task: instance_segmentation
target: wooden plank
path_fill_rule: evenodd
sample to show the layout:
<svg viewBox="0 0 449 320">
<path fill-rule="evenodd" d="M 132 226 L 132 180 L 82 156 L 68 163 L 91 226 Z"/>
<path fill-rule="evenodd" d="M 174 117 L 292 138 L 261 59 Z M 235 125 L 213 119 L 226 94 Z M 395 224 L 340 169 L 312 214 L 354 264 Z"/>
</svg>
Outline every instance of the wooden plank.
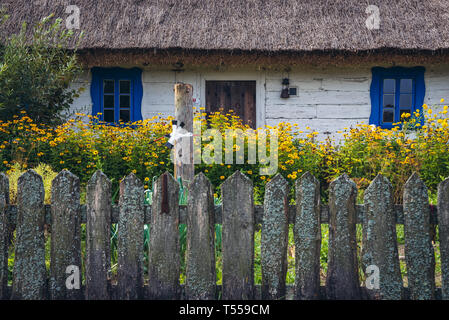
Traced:
<svg viewBox="0 0 449 320">
<path fill-rule="evenodd" d="M 223 217 L 222 230 L 222 252 L 223 264 L 222 273 L 223 293 L 222 298 L 225 300 L 244 300 L 253 299 L 254 289 L 254 217 L 253 194 L 253 185 L 251 180 L 239 171 L 237 171 L 223 183 L 221 188 Z"/>
<path fill-rule="evenodd" d="M 187 213 L 187 241 L 186 264 L 186 287 L 185 285 L 186 297 L 189 300 L 206 300 L 215 299 L 216 295 L 216 280 L 215 257 L 215 232 L 214 207 L 212 185 L 204 174 L 201 173 L 197 175 L 189 186 Z"/>
<path fill-rule="evenodd" d="M 402 280 L 398 252 L 395 219 L 393 208 L 392 184 L 379 173 L 364 193 L 365 215 L 363 223 L 362 260 L 363 270 L 366 271 L 368 266 L 375 266 L 379 269 L 378 280 L 379 288 L 374 288 L 367 290 L 370 299 L 398 300 L 402 298 Z"/>
<path fill-rule="evenodd" d="M 289 186 L 287 181 L 283 178 L 281 174 L 277 174 L 266 186 L 265 190 L 264 205 L 264 212 L 261 235 L 261 260 L 262 282 L 262 299 L 271 300 L 285 299 L 285 292 L 287 265 L 288 227 L 288 198 Z"/>
<path fill-rule="evenodd" d="M 193 149 L 193 137 L 184 137 L 175 143 L 174 151 L 175 155 L 174 166 L 174 174 L 176 179 L 182 178 L 183 184 L 186 185 L 193 180 L 194 174 Z M 189 84 L 178 83 L 174 85 L 175 99 L 175 118 L 178 122 L 178 127 L 183 121 L 184 125 L 184 129 L 192 133 L 193 131 L 193 102 L 192 98 L 193 94 L 193 87 Z"/>
<path fill-rule="evenodd" d="M 120 182 L 120 191 L 119 206 L 120 210 L 118 226 L 118 293 L 117 298 L 123 300 L 134 300 L 142 297 L 143 277 L 143 248 L 144 212 L 144 186 L 134 173 L 131 173 Z"/>
<path fill-rule="evenodd" d="M 308 119 L 317 118 L 317 105 L 306 105 L 296 104 L 293 106 L 277 105 L 273 105 L 267 106 L 266 111 L 266 118 L 273 119 Z"/>
<path fill-rule="evenodd" d="M 442 299 L 449 300 L 449 177 L 439 184 L 438 189 L 438 205 L 437 213 L 438 211 L 439 233 L 440 249 L 441 261 L 442 283 Z"/>
<path fill-rule="evenodd" d="M 17 225 L 15 247 L 15 258 L 13 274 L 13 286 L 11 299 L 16 300 L 41 300 L 46 298 L 46 282 L 47 278 L 46 274 L 45 257 L 44 220 L 44 209 L 43 204 L 45 192 L 42 177 L 33 170 L 28 170 L 19 177 L 17 185 Z"/>
<path fill-rule="evenodd" d="M 52 300 L 69 299 L 81 299 L 81 291 L 78 289 L 67 289 L 66 280 L 68 276 L 66 273 L 67 267 L 72 266 L 78 267 L 81 273 L 81 233 L 80 222 L 81 218 L 80 207 L 80 183 L 79 178 L 67 170 L 62 170 L 55 178 L 52 182 L 52 198 L 51 215 L 52 219 L 51 230 L 51 253 L 50 276 L 50 297 Z"/>
<path fill-rule="evenodd" d="M 326 282 L 326 294 L 329 299 L 342 299 L 346 300 L 355 299 L 360 299 L 357 258 L 356 225 L 356 215 L 355 204 L 357 193 L 357 189 L 355 184 L 345 173 L 331 182 L 329 188 L 329 209 L 330 213 L 329 232 L 328 267 Z"/>
<path fill-rule="evenodd" d="M 416 172 L 408 180 L 404 187 L 404 194 L 403 198 L 404 214 L 405 255 L 406 259 L 408 284 L 411 291 L 411 299 L 416 300 L 423 300 L 434 299 L 435 283 L 434 273 L 435 263 L 434 250 L 431 242 L 430 227 L 430 218 L 427 187 Z"/>
<path fill-rule="evenodd" d="M 363 105 L 368 101 L 370 101 L 370 95 L 369 90 L 363 91 L 341 90 L 322 90 L 318 91 L 299 91 L 300 102 L 303 104 L 312 104 L 319 105 L 323 104 L 328 105 L 333 104 L 337 101 L 341 105 L 348 104 L 348 105 L 353 104 Z M 293 104 L 294 98 L 292 101 L 286 100 L 281 100 L 280 95 L 280 91 L 275 92 L 266 92 L 266 101 L 267 105 L 278 104 L 286 103 L 286 105 Z"/>
<path fill-rule="evenodd" d="M 180 287 L 179 283 L 180 269 L 179 223 L 179 183 L 166 171 L 155 183 L 153 194 L 152 211 L 150 229 L 149 262 L 148 271 L 149 269 L 149 295 L 150 299 L 177 300 L 180 296 Z"/>
<path fill-rule="evenodd" d="M 243 88 L 245 88 L 244 97 L 244 123 L 249 125 L 251 128 L 255 129 L 256 127 L 256 110 L 255 105 L 256 107 L 255 94 L 255 84 L 248 84 Z"/>
<path fill-rule="evenodd" d="M 111 206 L 111 182 L 101 170 L 97 170 L 88 182 L 87 187 L 87 213 L 86 236 L 86 299 L 91 300 L 105 300 L 109 299 L 109 274 L 111 265 L 110 250 Z"/>
<path fill-rule="evenodd" d="M 8 176 L 3 173 L 0 173 L 0 299 L 6 299 L 7 286 L 8 276 L 8 253 L 9 233 L 7 211 L 7 207 L 9 204 L 9 180 Z"/>
<path fill-rule="evenodd" d="M 370 117 L 371 109 L 371 105 L 367 103 L 368 104 L 354 105 L 336 105 L 338 104 L 331 105 L 316 105 L 316 118 L 323 119 L 351 119 L 353 118 L 358 119 L 363 118 L 367 119 Z"/>
<path fill-rule="evenodd" d="M 295 249 L 295 268 L 296 274 L 295 283 L 296 290 L 295 298 L 303 300 L 320 299 L 320 260 L 321 238 L 320 209 L 320 187 L 319 182 L 310 172 L 306 172 L 300 179 L 296 181 L 296 215 L 294 227 Z"/>
</svg>

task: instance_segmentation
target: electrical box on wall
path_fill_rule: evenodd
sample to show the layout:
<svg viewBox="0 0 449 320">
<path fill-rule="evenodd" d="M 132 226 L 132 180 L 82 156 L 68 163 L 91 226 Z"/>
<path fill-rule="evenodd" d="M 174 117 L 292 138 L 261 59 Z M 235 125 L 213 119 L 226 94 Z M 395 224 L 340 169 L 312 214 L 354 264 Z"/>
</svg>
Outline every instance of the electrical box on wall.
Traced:
<svg viewBox="0 0 449 320">
<path fill-rule="evenodd" d="M 297 87 L 290 87 L 289 90 L 289 96 L 297 96 Z"/>
</svg>

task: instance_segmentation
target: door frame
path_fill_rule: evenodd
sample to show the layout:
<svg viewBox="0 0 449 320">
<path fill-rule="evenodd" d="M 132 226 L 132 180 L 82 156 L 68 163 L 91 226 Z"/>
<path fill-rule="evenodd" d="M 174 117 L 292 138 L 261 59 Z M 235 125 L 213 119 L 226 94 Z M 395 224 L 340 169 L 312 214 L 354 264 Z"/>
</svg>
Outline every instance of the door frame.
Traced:
<svg viewBox="0 0 449 320">
<path fill-rule="evenodd" d="M 201 101 L 202 106 L 204 106 L 206 101 L 206 81 L 256 81 L 256 126 L 257 128 L 265 126 L 265 72 L 249 71 L 221 71 L 223 72 L 215 71 L 208 71 L 200 73 L 200 81 Z"/>
</svg>

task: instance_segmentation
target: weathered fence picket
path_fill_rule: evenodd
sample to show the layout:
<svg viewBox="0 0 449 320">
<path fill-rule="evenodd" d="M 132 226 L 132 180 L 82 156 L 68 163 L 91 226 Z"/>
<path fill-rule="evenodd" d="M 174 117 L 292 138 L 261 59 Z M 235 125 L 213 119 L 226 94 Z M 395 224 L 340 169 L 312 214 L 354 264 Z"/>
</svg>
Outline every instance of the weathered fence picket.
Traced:
<svg viewBox="0 0 449 320">
<path fill-rule="evenodd" d="M 144 229 L 144 187 L 141 181 L 137 178 L 135 174 L 131 173 L 120 182 L 119 214 L 118 231 L 118 277 L 117 281 L 118 293 L 117 298 L 129 300 L 141 298 L 143 293 L 143 241 L 142 232 Z"/>
<path fill-rule="evenodd" d="M 319 181 L 309 173 L 307 171 L 300 179 L 296 181 L 296 216 L 294 226 L 295 248 L 295 278 L 295 284 L 296 298 L 302 300 L 320 299 L 320 260 L 321 238 L 320 209 L 320 198 Z"/>
<path fill-rule="evenodd" d="M 438 187 L 438 206 L 437 210 L 438 214 L 439 231 L 440 251 L 441 260 L 442 280 L 442 299 L 449 300 L 449 178 L 440 183 Z"/>
<path fill-rule="evenodd" d="M 423 300 L 434 299 L 435 279 L 434 280 L 435 261 L 434 250 L 431 242 L 430 227 L 430 217 L 427 187 L 417 173 L 413 173 L 404 186 L 403 204 L 404 208 L 405 255 L 406 259 L 408 285 L 410 289 L 411 300 Z"/>
<path fill-rule="evenodd" d="M 97 170 L 87 184 L 87 208 L 86 239 L 86 299 L 97 300 L 106 300 L 110 298 L 109 289 L 109 274 L 111 266 L 110 250 L 111 218 L 111 182 L 103 172 Z"/>
<path fill-rule="evenodd" d="M 326 281 L 326 294 L 329 299 L 360 299 L 360 293 L 357 263 L 356 221 L 356 212 L 355 205 L 357 193 L 357 188 L 354 182 L 345 174 L 344 174 L 331 182 L 329 188 L 329 237 L 328 260 L 328 269 Z"/>
<path fill-rule="evenodd" d="M 39 300 L 46 298 L 46 282 L 47 278 L 46 274 L 45 257 L 44 222 L 45 219 L 43 202 L 45 193 L 42 178 L 33 170 L 29 170 L 19 177 L 17 185 L 17 223 L 15 247 L 15 259 L 13 273 L 12 299 Z"/>
<path fill-rule="evenodd" d="M 222 208 L 222 257 L 223 261 L 222 274 L 222 298 L 225 300 L 248 300 L 253 299 L 254 295 L 254 217 L 253 194 L 253 182 L 238 170 L 222 184 L 221 190 L 223 203 Z"/>
<path fill-rule="evenodd" d="M 148 270 L 149 276 L 148 295 L 150 299 L 179 299 L 181 293 L 179 281 L 180 271 L 179 222 L 179 185 L 172 175 L 166 172 L 155 182 L 152 200 L 152 211 L 150 229 L 149 263 Z"/>
<path fill-rule="evenodd" d="M 264 212 L 261 235 L 261 257 L 262 285 L 261 289 L 262 299 L 272 300 L 285 299 L 286 289 L 287 258 L 288 236 L 288 196 L 289 188 L 288 183 L 279 173 L 266 185 L 264 201 Z"/>
<path fill-rule="evenodd" d="M 364 196 L 365 212 L 363 224 L 362 257 L 363 270 L 365 271 L 374 267 L 371 271 L 375 272 L 371 289 L 367 291 L 371 299 L 376 299 L 397 300 L 402 298 L 402 289 L 403 283 L 401 275 L 398 251 L 395 218 L 393 208 L 393 202 L 392 187 L 390 183 L 386 178 L 379 174 L 376 177 L 365 191 Z M 377 280 L 379 288 L 375 288 Z"/>
<path fill-rule="evenodd" d="M 80 183 L 78 177 L 63 169 L 52 182 L 52 195 L 51 197 L 53 205 L 51 208 L 51 254 L 49 290 L 51 299 L 55 300 L 66 299 L 81 299 L 80 290 L 68 290 L 66 286 L 66 280 L 67 276 L 66 271 L 69 266 L 74 266 L 81 270 L 81 232 L 80 191 Z"/>
<path fill-rule="evenodd" d="M 212 186 L 210 182 L 203 173 L 198 173 L 189 186 L 187 210 L 187 241 L 186 264 L 186 284 L 185 286 L 186 298 L 190 300 L 210 300 L 216 298 L 216 277 L 215 254 L 215 238 L 214 204 Z"/>
<path fill-rule="evenodd" d="M 86 205 L 80 205 L 80 183 L 77 177 L 65 170 L 59 173 L 52 183 L 51 205 L 43 205 L 44 191 L 42 178 L 30 169 L 19 178 L 17 204 L 9 204 L 9 181 L 6 175 L 0 173 L 0 299 L 15 299 L 198 299 L 281 299 L 285 298 L 304 299 L 439 299 L 449 299 L 449 178 L 439 185 L 437 210 L 430 211 L 426 186 L 417 174 L 413 174 L 404 186 L 404 205 L 393 204 L 391 183 L 379 174 L 365 191 L 364 204 L 356 205 L 357 187 L 345 174 L 331 182 L 329 190 L 329 205 L 320 205 L 320 183 L 308 172 L 295 182 L 295 205 L 288 205 L 289 183 L 280 175 L 275 176 L 266 186 L 263 206 L 254 206 L 252 181 L 238 170 L 221 187 L 222 205 L 214 205 L 212 186 L 204 174 L 197 175 L 189 186 L 188 206 L 179 205 L 179 183 L 168 173 L 161 175 L 154 185 L 152 206 L 144 205 L 142 182 L 132 173 L 120 181 L 120 196 L 118 206 L 111 202 L 111 182 L 102 171 L 96 171 L 87 184 Z M 320 262 L 321 228 L 322 223 L 329 223 L 328 271 L 325 288 L 320 287 Z M 81 226 L 86 223 L 85 286 L 66 288 L 67 280 L 76 281 L 77 273 L 67 274 L 73 266 L 81 268 Z M 295 242 L 295 286 L 286 285 L 288 225 L 292 223 Z M 408 288 L 403 287 L 399 265 L 396 224 L 404 223 Z M 439 238 L 441 253 L 442 289 L 435 290 L 435 258 L 430 235 L 434 224 L 439 224 Z M 262 286 L 254 285 L 254 237 L 257 224 L 262 224 L 261 249 Z M 187 223 L 186 277 L 185 286 L 180 285 L 180 262 L 179 223 Z M 222 223 L 222 286 L 216 285 L 215 246 L 215 224 Z M 356 228 L 358 223 L 363 225 L 361 267 L 373 281 L 361 286 L 358 271 Z M 143 228 L 145 223 L 151 227 L 148 257 L 148 285 L 143 284 Z M 111 272 L 111 223 L 118 223 L 118 252 L 117 275 Z M 15 255 L 12 286 L 7 286 L 10 243 L 15 246 Z M 51 235 L 51 262 L 48 276 L 45 264 L 45 234 Z M 10 238 L 15 228 L 17 234 L 13 243 Z"/>
<path fill-rule="evenodd" d="M 9 179 L 4 173 L 0 173 L 0 299 L 5 299 L 6 295 L 8 275 L 8 250 L 9 232 L 7 216 L 7 207 L 9 204 Z"/>
</svg>

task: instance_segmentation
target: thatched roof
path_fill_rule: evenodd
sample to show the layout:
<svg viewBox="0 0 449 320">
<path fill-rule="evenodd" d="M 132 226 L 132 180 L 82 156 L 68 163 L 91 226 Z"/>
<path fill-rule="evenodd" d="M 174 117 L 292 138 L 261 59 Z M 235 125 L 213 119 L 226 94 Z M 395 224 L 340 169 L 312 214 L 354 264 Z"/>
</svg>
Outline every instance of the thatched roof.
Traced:
<svg viewBox="0 0 449 320">
<path fill-rule="evenodd" d="M 267 51 L 272 52 L 283 51 L 304 52 L 318 50 L 357 51 L 390 48 L 405 50 L 436 50 L 449 48 L 449 0 L 230 0 L 48 0 L 0 0 L 0 4 L 4 6 L 11 16 L 0 32 L 2 37 L 18 31 L 22 21 L 35 22 L 53 12 L 59 17 L 67 17 L 65 10 L 67 5 L 78 5 L 81 13 L 81 28 L 85 34 L 81 47 L 85 49 L 99 48 L 108 49 L 174 49 Z M 364 23 L 370 14 L 365 12 L 368 5 L 377 5 L 380 10 L 380 30 L 369 30 Z"/>
</svg>

